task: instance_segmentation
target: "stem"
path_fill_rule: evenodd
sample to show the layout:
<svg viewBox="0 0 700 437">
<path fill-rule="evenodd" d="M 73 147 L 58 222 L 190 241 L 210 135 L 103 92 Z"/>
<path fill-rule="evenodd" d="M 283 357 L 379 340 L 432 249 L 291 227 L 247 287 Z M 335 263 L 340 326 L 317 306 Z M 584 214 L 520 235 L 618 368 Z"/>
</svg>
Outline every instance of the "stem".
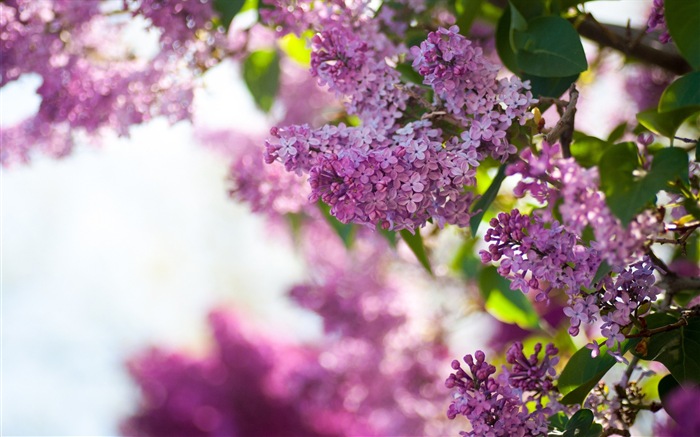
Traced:
<svg viewBox="0 0 700 437">
<path fill-rule="evenodd" d="M 562 155 L 565 159 L 571 157 L 570 146 L 572 140 L 574 128 L 574 122 L 576 110 L 576 104 L 578 99 L 579 93 L 574 84 L 572 84 L 568 91 L 569 93 L 569 100 L 566 104 L 565 109 L 560 119 L 557 123 L 545 137 L 545 140 L 551 145 L 559 139 L 562 149 Z"/>
<path fill-rule="evenodd" d="M 646 63 L 658 66 L 678 75 L 684 74 L 693 70 L 685 59 L 679 55 L 671 44 L 664 45 L 654 39 L 652 35 L 648 34 L 631 41 L 626 27 L 599 23 L 592 15 L 588 14 L 579 24 L 577 30 L 580 35 L 606 47 L 610 47 L 623 53 L 627 56 L 635 58 Z"/>
<path fill-rule="evenodd" d="M 657 328 L 650 329 L 646 329 L 638 333 L 625 335 L 626 338 L 636 338 L 649 337 L 657 334 L 674 330 L 684 326 L 688 326 L 688 321 L 684 316 L 681 319 L 674 323 Z"/>
<path fill-rule="evenodd" d="M 617 435 L 625 437 L 631 437 L 631 433 L 627 430 L 612 428 L 607 428 L 601 435 L 601 437 L 608 437 L 613 435 Z"/>
<path fill-rule="evenodd" d="M 625 372 L 625 385 L 628 382 L 638 363 L 640 359 L 638 356 L 634 355 L 631 360 Z"/>
<path fill-rule="evenodd" d="M 664 261 L 657 257 L 655 253 L 650 249 L 652 248 L 647 247 L 646 253 L 650 258 L 653 263 L 662 274 L 667 275 L 672 274 L 670 275 L 675 275 L 666 264 Z"/>
</svg>

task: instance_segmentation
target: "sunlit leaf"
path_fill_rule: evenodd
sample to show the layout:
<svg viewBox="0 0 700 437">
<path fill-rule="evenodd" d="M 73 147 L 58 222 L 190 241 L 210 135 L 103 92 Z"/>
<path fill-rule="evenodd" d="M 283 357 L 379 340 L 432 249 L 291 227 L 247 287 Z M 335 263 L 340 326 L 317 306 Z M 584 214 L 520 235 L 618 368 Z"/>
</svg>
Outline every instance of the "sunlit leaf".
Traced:
<svg viewBox="0 0 700 437">
<path fill-rule="evenodd" d="M 246 59 L 243 64 L 243 78 L 257 106 L 265 112 L 269 112 L 273 104 L 279 88 L 279 79 L 280 75 L 279 56 L 275 50 L 259 50 L 251 53 Z"/>
</svg>

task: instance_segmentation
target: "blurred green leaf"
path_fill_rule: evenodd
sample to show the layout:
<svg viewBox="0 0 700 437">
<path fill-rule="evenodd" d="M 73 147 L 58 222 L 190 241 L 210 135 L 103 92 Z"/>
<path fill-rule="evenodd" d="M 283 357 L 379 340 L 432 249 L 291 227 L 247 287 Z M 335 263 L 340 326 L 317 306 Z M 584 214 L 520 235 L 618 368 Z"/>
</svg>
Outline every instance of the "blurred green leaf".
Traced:
<svg viewBox="0 0 700 437">
<path fill-rule="evenodd" d="M 473 237 L 477 234 L 478 228 L 487 209 L 495 199 L 502 183 L 506 176 L 505 173 L 506 165 L 502 164 L 499 168 L 497 173 L 486 192 L 475 202 L 471 209 L 472 212 L 479 211 L 470 218 L 470 228 Z"/>
<path fill-rule="evenodd" d="M 300 64 L 308 67 L 310 64 L 311 54 L 311 50 L 308 45 L 308 41 L 312 36 L 311 32 L 305 32 L 301 37 L 301 38 L 292 33 L 286 35 L 278 40 L 280 47 L 286 55 Z"/>
<path fill-rule="evenodd" d="M 667 112 L 688 108 L 700 111 L 700 71 L 695 71 L 687 74 L 677 79 L 665 89 L 659 101 L 658 112 L 662 115 Z M 697 32 L 700 33 L 700 28 Z"/>
<path fill-rule="evenodd" d="M 280 75 L 279 56 L 275 50 L 259 50 L 251 53 L 245 60 L 243 64 L 243 78 L 257 106 L 265 112 L 269 112 L 273 104 L 279 88 L 279 79 Z"/>
<path fill-rule="evenodd" d="M 700 112 L 696 109 L 691 107 L 687 107 L 678 110 L 660 113 L 655 109 L 651 109 L 638 113 L 636 117 L 639 122 L 648 129 L 653 132 L 670 138 L 674 137 L 676 132 L 685 120 Z"/>
<path fill-rule="evenodd" d="M 542 77 L 567 77 L 576 75 L 586 70 L 588 66 L 580 37 L 570 22 L 559 16 L 542 16 L 528 22 L 526 31 L 514 30 L 514 40 L 516 52 L 515 57 L 518 66 L 523 72 Z"/>
<path fill-rule="evenodd" d="M 433 273 L 429 259 L 426 252 L 422 237 L 418 229 L 414 234 L 407 230 L 401 230 L 400 234 L 402 238 L 407 244 L 423 267 L 427 270 L 426 271 L 432 275 Z"/>
<path fill-rule="evenodd" d="M 481 9 L 481 4 L 483 0 L 455 0 L 454 4 L 456 15 L 456 20 L 455 24 L 459 27 L 461 34 L 468 35 L 472 24 Z"/>
<path fill-rule="evenodd" d="M 668 29 L 673 41 L 681 53 L 686 59 L 696 70 L 700 69 L 700 0 L 664 0 L 664 14 Z"/>
<path fill-rule="evenodd" d="M 214 0 L 213 4 L 213 8 L 218 14 L 220 18 L 222 24 L 227 31 L 233 19 L 241 10 L 246 2 L 245 0 Z"/>
<path fill-rule="evenodd" d="M 485 300 L 485 306 L 487 311 L 495 318 L 505 323 L 516 324 L 525 329 L 534 329 L 539 327 L 539 316 L 530 302 L 520 290 L 510 290 L 510 281 L 500 276 L 495 266 L 488 266 L 481 270 L 479 277 L 479 285 L 481 293 Z"/>
<path fill-rule="evenodd" d="M 628 125 L 627 122 L 623 122 L 621 123 L 615 127 L 608 137 L 606 141 L 611 144 L 615 143 L 621 139 L 625 133 Z"/>
<path fill-rule="evenodd" d="M 579 132 L 574 132 L 573 141 L 570 147 L 571 154 L 579 164 L 587 168 L 595 166 L 599 163 L 604 152 L 611 144 L 611 143 L 596 137 L 583 134 Z"/>
</svg>

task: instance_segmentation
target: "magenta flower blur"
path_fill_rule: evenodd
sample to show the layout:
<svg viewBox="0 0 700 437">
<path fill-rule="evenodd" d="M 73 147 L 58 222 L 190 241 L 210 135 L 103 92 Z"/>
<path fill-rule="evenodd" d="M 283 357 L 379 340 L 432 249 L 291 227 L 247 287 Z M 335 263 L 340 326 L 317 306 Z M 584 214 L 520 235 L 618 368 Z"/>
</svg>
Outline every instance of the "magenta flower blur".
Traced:
<svg viewBox="0 0 700 437">
<path fill-rule="evenodd" d="M 676 389 L 668 395 L 668 399 L 664 402 L 666 409 L 670 416 L 666 423 L 655 427 L 655 435 L 659 437 L 683 437 L 700 435 L 700 388 L 696 386 L 683 386 Z"/>
</svg>

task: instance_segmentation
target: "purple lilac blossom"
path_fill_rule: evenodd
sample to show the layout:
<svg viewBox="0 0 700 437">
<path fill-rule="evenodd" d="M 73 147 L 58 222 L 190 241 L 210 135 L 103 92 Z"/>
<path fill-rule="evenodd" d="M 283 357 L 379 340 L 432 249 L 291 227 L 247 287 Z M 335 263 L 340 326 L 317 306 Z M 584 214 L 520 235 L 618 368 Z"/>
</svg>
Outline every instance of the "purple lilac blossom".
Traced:
<svg viewBox="0 0 700 437">
<path fill-rule="evenodd" d="M 672 81 L 675 76 L 659 68 L 653 68 L 638 66 L 626 77 L 624 87 L 625 91 L 632 99 L 635 103 L 638 111 L 642 111 L 656 107 L 663 92 Z"/>
<path fill-rule="evenodd" d="M 508 362 L 513 365 L 512 370 L 505 368 L 499 376 L 494 378 L 497 369 L 485 361 L 485 354 L 481 351 L 463 357 L 468 369 L 464 370 L 456 359 L 451 363 L 454 371 L 445 382 L 446 388 L 455 389 L 454 398 L 448 409 L 448 418 L 453 419 L 460 415 L 465 416 L 470 423 L 472 430 L 459 432 L 464 436 L 538 436 L 547 434 L 548 424 L 547 418 L 554 412 L 551 408 L 542 407 L 541 396 L 556 396 L 552 383 L 555 373 L 553 368 L 557 359 L 553 356 L 558 352 L 551 344 L 547 346 L 542 362 L 538 362 L 537 354 L 541 351 L 541 344 L 536 345 L 536 353 L 528 359 L 523 354 L 522 344 L 516 343 L 507 352 Z M 539 399 L 534 411 L 529 412 L 526 403 L 533 399 Z M 529 377 L 535 374 L 542 378 L 539 382 Z"/>
<path fill-rule="evenodd" d="M 466 142 L 482 148 L 493 157 L 503 162 L 517 150 L 506 138 L 506 131 L 516 119 L 521 125 L 533 116 L 527 109 L 534 102 L 528 82 L 523 83 L 516 77 L 497 79 L 499 67 L 484 56 L 482 49 L 458 33 L 458 26 L 453 26 L 448 29 L 442 28 L 430 33 L 425 41 L 418 47 L 413 47 L 410 53 L 414 56 L 413 68 L 424 77 L 424 84 L 429 85 L 435 90 L 435 95 L 454 116 L 468 129 L 462 137 Z"/>
<path fill-rule="evenodd" d="M 520 290 L 527 294 L 530 290 L 535 290 L 537 302 L 547 300 L 551 289 L 563 289 L 576 293 L 582 287 L 590 287 L 594 275 L 600 263 L 600 254 L 595 250 L 580 244 L 576 236 L 555 221 L 547 228 L 541 218 L 522 214 L 515 208 L 511 213 L 501 213 L 490 221 L 490 226 L 483 240 L 490 244 L 488 250 L 479 251 L 483 263 L 501 261 L 498 270 L 500 275 L 511 280 L 511 288 Z"/>
<path fill-rule="evenodd" d="M 661 291 L 655 284 L 654 267 L 649 258 L 645 257 L 640 261 L 632 264 L 626 269 L 620 272 L 613 278 L 609 276 L 604 277 L 596 296 L 601 310 L 600 315 L 602 321 L 601 332 L 606 339 L 605 344 L 612 355 L 622 362 L 621 345 L 625 338 L 623 333 L 624 329 L 633 323 L 632 317 L 642 317 L 648 314 L 650 307 L 649 303 L 655 302 Z"/>
<path fill-rule="evenodd" d="M 521 154 L 522 159 L 508 166 L 506 175 L 520 174 L 522 178 L 515 187 L 514 194 L 520 198 L 528 193 L 541 203 L 546 204 L 547 209 L 541 211 L 541 215 L 547 222 L 552 221 L 557 206 L 562 218 L 561 222 L 566 229 L 580 238 L 587 226 L 591 228 L 595 237 L 591 244 L 611 266 L 621 269 L 642 256 L 644 243 L 648 236 L 663 231 L 663 225 L 652 211 L 644 212 L 635 217 L 627 227 L 623 226 L 606 205 L 604 195 L 599 188 L 599 176 L 597 166 L 587 169 L 582 167 L 572 158 L 558 158 L 559 144 L 550 145 L 543 141 L 541 152 L 538 156 L 530 149 L 525 149 Z"/>
<path fill-rule="evenodd" d="M 664 0 L 653 0 L 653 2 L 647 24 L 647 32 L 659 32 L 659 41 L 665 44 L 671 41 L 671 37 L 668 30 L 664 14 Z"/>
<path fill-rule="evenodd" d="M 73 132 L 94 136 L 106 128 L 115 130 L 120 135 L 128 135 L 129 126 L 146 122 L 157 116 L 166 116 L 171 123 L 190 118 L 195 74 L 219 61 L 212 54 L 213 44 L 224 44 L 224 35 L 211 27 L 210 22 L 214 13 L 209 2 L 190 0 L 172 0 L 166 3 L 147 0 L 123 3 L 124 12 L 131 12 L 134 16 L 142 14 L 149 19 L 149 25 L 161 31 L 161 50 L 153 59 L 136 58 L 118 43 L 125 30 L 125 23 L 100 13 L 100 1 L 75 2 L 67 0 L 12 0 L 3 4 L 0 21 L 2 67 L 0 85 L 4 85 L 26 73 L 36 73 L 44 80 L 36 92 L 42 99 L 38 113 L 20 124 L 3 130 L 2 165 L 29 161 L 32 149 L 42 149 L 57 157 L 67 154 L 73 146 Z M 195 37 L 195 32 L 207 32 L 208 38 Z M 188 69 L 182 69 L 181 59 L 188 59 Z M 34 143 L 22 139 L 24 135 L 38 139 Z"/>
<path fill-rule="evenodd" d="M 475 185 L 475 165 L 479 165 L 475 150 L 465 150 L 455 141 L 444 146 L 440 141 L 440 132 L 427 121 L 416 121 L 408 124 L 389 137 L 368 127 L 325 126 L 313 131 L 306 125 L 271 129 L 276 141 L 267 141 L 266 162 L 282 161 L 288 171 L 295 171 L 299 174 L 308 172 L 312 200 L 321 200 L 330 205 L 332 214 L 342 221 L 371 225 L 379 224 L 386 229 L 416 229 L 433 217 L 440 224 L 449 223 L 466 226 L 471 215 L 468 209 L 474 197 L 473 193 L 463 190 L 463 185 Z"/>
<path fill-rule="evenodd" d="M 315 436 L 339 434 L 317 429 L 303 417 L 294 398 L 289 395 L 286 381 L 273 377 L 275 372 L 291 375 L 297 370 L 287 368 L 302 364 L 315 356 L 316 352 L 282 345 L 246 333 L 236 319 L 219 310 L 209 317 L 217 348 L 204 358 L 195 358 L 179 353 L 172 353 L 156 349 L 149 350 L 129 362 L 129 371 L 143 391 L 139 410 L 121 424 L 122 434 L 133 436 L 240 436 L 263 435 L 294 436 L 303 435 Z"/>
<path fill-rule="evenodd" d="M 527 87 L 516 80 L 495 80 L 496 67 L 483 57 L 479 49 L 472 49 L 469 42 L 453 35 L 455 29 L 439 31 L 455 37 L 453 51 L 473 50 L 467 54 L 456 56 L 453 63 L 464 63 L 465 73 L 459 78 L 464 85 L 477 80 L 480 85 L 464 103 L 470 117 L 461 136 L 444 139 L 442 130 L 435 128 L 429 120 L 413 121 L 401 126 L 396 123 L 402 114 L 407 96 L 398 89 L 398 72 L 386 64 L 387 54 L 395 53 L 390 44 L 382 39 L 370 47 L 365 36 L 377 34 L 360 18 L 349 24 L 342 19 L 324 21 L 326 26 L 312 41 L 311 73 L 339 96 L 345 96 L 348 113 L 359 115 L 362 126 L 354 127 L 326 125 L 316 130 L 305 124 L 271 129 L 272 138 L 266 142 L 266 162 L 281 161 L 288 171 L 309 175 L 313 200 L 321 200 L 331 206 L 331 213 L 344 223 L 351 222 L 396 230 L 407 229 L 412 231 L 431 220 L 442 226 L 447 223 L 466 227 L 472 214 L 469 210 L 475 195 L 463 187 L 475 185 L 475 167 L 488 155 L 504 160 L 517 150 L 506 139 L 506 130 L 514 120 L 524 123 L 531 115 L 525 110 L 533 101 Z M 480 66 L 488 66 L 487 73 L 466 67 L 477 60 Z M 420 57 L 413 64 L 420 65 Z"/>
</svg>

